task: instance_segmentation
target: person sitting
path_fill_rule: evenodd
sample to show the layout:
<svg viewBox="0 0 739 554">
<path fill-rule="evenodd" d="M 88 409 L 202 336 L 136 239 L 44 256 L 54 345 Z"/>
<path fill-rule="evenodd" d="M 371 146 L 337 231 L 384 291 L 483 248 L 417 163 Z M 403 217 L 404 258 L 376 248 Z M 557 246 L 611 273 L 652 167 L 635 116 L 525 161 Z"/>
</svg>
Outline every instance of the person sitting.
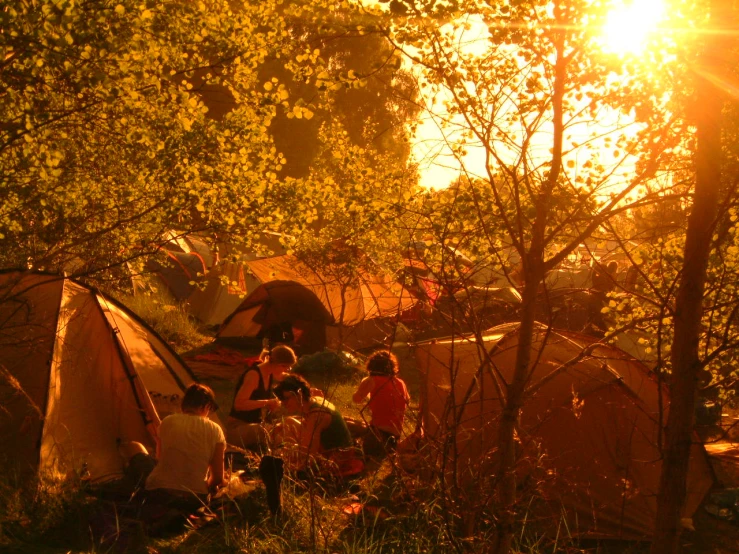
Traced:
<svg viewBox="0 0 739 554">
<path fill-rule="evenodd" d="M 322 397 L 312 395 L 309 383 L 299 375 L 288 375 L 274 387 L 275 395 L 279 398 L 286 413 L 299 417 L 287 417 L 280 431 L 286 446 L 294 448 L 287 455 L 287 464 L 299 472 L 299 477 L 305 477 L 311 471 L 317 468 L 319 472 L 328 472 L 337 477 L 347 477 L 360 473 L 364 467 L 362 462 L 356 455 L 353 439 L 342 415 L 331 402 Z"/>
<path fill-rule="evenodd" d="M 252 450 L 263 450 L 267 445 L 269 436 L 264 426 L 265 413 L 276 411 L 280 406 L 280 402 L 274 395 L 272 391 L 273 384 L 281 379 L 297 361 L 297 357 L 292 349 L 283 345 L 279 345 L 272 348 L 268 354 L 263 351 L 261 363 L 250 367 L 243 373 L 237 383 L 235 396 L 230 414 L 226 424 L 228 443 Z"/>
<path fill-rule="evenodd" d="M 157 464 L 145 480 L 145 489 L 147 496 L 152 502 L 169 505 L 188 511 L 194 511 L 206 501 L 209 493 L 213 493 L 224 483 L 224 455 L 226 444 L 224 433 L 220 426 L 208 418 L 209 414 L 218 409 L 213 391 L 207 386 L 195 383 L 188 387 L 181 404 L 182 413 L 171 414 L 164 419 L 159 428 L 157 443 Z"/>
<path fill-rule="evenodd" d="M 369 456 L 383 457 L 389 451 L 394 451 L 401 435 L 406 408 L 410 401 L 410 397 L 405 382 L 397 376 L 399 370 L 397 359 L 389 350 L 375 352 L 367 359 L 366 366 L 369 376 L 363 379 L 353 395 L 353 402 L 358 403 L 364 403 L 369 395 L 369 401 L 367 405 L 370 411 L 371 418 L 368 432 L 364 435 L 363 444 L 364 453 Z"/>
</svg>

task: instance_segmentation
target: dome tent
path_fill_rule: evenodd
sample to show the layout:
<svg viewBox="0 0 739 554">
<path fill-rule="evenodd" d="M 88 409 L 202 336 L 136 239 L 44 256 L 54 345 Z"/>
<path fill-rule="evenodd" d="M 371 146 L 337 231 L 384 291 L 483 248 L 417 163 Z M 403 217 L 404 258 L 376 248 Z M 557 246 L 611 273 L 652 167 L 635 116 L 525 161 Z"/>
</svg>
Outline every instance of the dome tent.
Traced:
<svg viewBox="0 0 739 554">
<path fill-rule="evenodd" d="M 333 322 L 333 318 L 313 292 L 297 282 L 277 280 L 265 283 L 256 288 L 226 320 L 217 334 L 218 339 L 237 339 L 267 338 L 273 343 L 290 343 L 299 348 L 301 353 L 312 353 L 322 350 L 325 346 L 325 328 Z"/>
<path fill-rule="evenodd" d="M 216 336 L 220 339 L 231 339 L 269 336 L 271 328 L 282 327 L 304 354 L 314 352 L 326 346 L 333 348 L 344 346 L 357 349 L 387 344 L 387 337 L 391 335 L 394 321 L 400 313 L 412 307 L 416 301 L 403 287 L 378 270 L 373 273 L 367 270 L 356 269 L 350 272 L 330 271 L 335 268 L 314 269 L 294 256 L 286 255 L 245 262 L 250 270 L 263 284 L 250 293 L 242 303 L 224 322 Z"/>
<path fill-rule="evenodd" d="M 21 471 L 79 471 L 86 465 L 93 483 L 111 480 L 123 475 L 123 461 L 118 450 L 121 443 L 136 441 L 153 450 L 160 418 L 178 410 L 184 391 L 195 379 L 177 354 L 150 328 L 124 307 L 96 290 L 62 276 L 18 270 L 0 272 L 0 459 L 6 468 L 14 467 Z"/>
<path fill-rule="evenodd" d="M 534 335 L 527 397 L 522 408 L 517 431 L 521 449 L 541 467 L 520 471 L 540 472 L 535 475 L 542 501 L 532 508 L 532 519 L 542 518 L 545 529 L 556 528 L 563 516 L 570 534 L 592 538 L 648 539 L 654 531 L 657 493 L 661 471 L 660 434 L 660 406 L 669 406 L 665 391 L 644 365 L 616 348 L 586 336 L 538 325 Z M 456 452 L 454 459 L 447 460 L 447 467 L 454 467 L 457 475 L 476 476 L 489 474 L 494 465 L 498 421 L 501 415 L 501 393 L 512 381 L 518 338 L 519 323 L 501 325 L 486 332 L 480 344 L 472 337 L 418 343 L 415 357 L 422 374 L 422 415 L 424 428 L 433 443 L 451 442 L 450 451 Z M 683 517 L 691 518 L 714 479 L 704 448 L 697 438 L 692 450 Z"/>
</svg>

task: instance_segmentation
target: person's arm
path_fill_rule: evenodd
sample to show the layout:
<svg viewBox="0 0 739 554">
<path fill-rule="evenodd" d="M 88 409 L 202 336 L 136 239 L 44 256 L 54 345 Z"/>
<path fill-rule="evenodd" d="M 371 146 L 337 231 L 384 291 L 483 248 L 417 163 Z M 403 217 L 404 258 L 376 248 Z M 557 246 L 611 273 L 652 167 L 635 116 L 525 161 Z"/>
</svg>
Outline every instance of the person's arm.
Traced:
<svg viewBox="0 0 739 554">
<path fill-rule="evenodd" d="M 409 393 L 407 389 L 407 385 L 406 384 L 402 379 L 398 378 L 401 384 L 405 402 L 406 405 L 409 405 L 411 401 L 411 398 Z"/>
<path fill-rule="evenodd" d="M 224 465 L 225 451 L 226 445 L 224 441 L 220 443 L 216 444 L 212 459 L 211 460 L 209 466 L 209 470 L 208 488 L 211 492 L 215 492 L 218 488 L 224 484 Z"/>
<path fill-rule="evenodd" d="M 260 375 L 258 371 L 249 371 L 245 377 L 241 387 L 237 392 L 234 401 L 234 406 L 236 410 L 241 411 L 257 410 L 262 408 L 266 408 L 270 410 L 273 410 L 280 406 L 279 400 L 275 399 L 253 400 L 250 397 L 257 388 L 259 383 Z"/>
<path fill-rule="evenodd" d="M 373 382 L 372 377 L 365 377 L 362 381 L 353 395 L 352 399 L 354 403 L 363 403 L 371 391 L 373 386 Z"/>
</svg>

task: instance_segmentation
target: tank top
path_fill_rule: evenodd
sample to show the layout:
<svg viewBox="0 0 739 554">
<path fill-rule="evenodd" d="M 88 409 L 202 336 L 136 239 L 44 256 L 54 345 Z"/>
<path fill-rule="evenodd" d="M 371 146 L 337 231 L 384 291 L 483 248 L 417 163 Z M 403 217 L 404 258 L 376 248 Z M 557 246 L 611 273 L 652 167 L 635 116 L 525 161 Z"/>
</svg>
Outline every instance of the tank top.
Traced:
<svg viewBox="0 0 739 554">
<path fill-rule="evenodd" d="M 230 416 L 248 423 L 262 423 L 262 411 L 260 408 L 249 410 L 237 410 L 235 406 L 235 399 L 244 382 L 246 375 L 250 372 L 255 370 L 258 374 L 258 384 L 256 388 L 252 393 L 249 400 L 265 400 L 274 398 L 271 388 L 271 378 L 269 384 L 265 386 L 262 377 L 261 372 L 258 365 L 254 365 L 247 369 L 241 376 L 238 381 L 236 388 L 236 393 L 230 414 Z"/>
<path fill-rule="evenodd" d="M 324 412 L 329 413 L 331 417 L 331 421 L 328 427 L 321 432 L 320 439 L 321 448 L 325 451 L 340 448 L 351 447 L 353 443 L 351 435 L 343 417 L 333 404 L 324 399 L 311 399 L 311 405 L 310 412 Z"/>
</svg>

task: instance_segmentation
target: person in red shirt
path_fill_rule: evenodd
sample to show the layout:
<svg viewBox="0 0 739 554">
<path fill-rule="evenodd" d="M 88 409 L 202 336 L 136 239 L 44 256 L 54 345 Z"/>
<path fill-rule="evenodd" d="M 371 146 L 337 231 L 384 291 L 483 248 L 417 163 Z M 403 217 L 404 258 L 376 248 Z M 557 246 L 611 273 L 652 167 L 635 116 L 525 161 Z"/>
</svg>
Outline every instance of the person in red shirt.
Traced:
<svg viewBox="0 0 739 554">
<path fill-rule="evenodd" d="M 369 429 L 364 438 L 363 448 L 366 455 L 381 457 L 394 450 L 402 432 L 405 411 L 410 399 L 405 382 L 397 376 L 399 370 L 397 359 L 390 351 L 384 350 L 373 353 L 367 360 L 366 366 L 369 376 L 363 379 L 353 396 L 353 402 L 358 403 L 364 403 L 369 395 L 369 401 L 366 405 L 369 409 L 371 416 Z"/>
</svg>

